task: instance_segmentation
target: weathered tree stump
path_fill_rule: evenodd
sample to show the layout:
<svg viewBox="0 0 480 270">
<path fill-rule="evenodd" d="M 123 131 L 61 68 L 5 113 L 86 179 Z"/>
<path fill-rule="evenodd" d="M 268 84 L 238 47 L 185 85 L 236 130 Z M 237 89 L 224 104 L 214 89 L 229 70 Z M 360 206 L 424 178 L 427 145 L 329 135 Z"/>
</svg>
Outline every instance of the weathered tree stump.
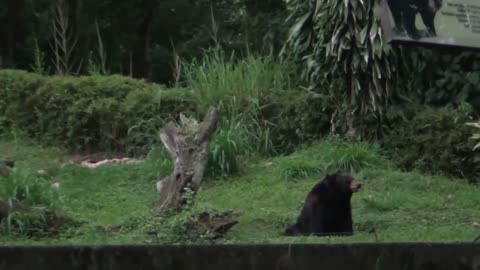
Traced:
<svg viewBox="0 0 480 270">
<path fill-rule="evenodd" d="M 240 215 L 240 211 L 236 210 L 231 210 L 220 213 L 210 213 L 206 211 L 198 214 L 194 219 L 186 223 L 188 229 L 196 231 L 202 234 L 207 233 L 211 235 L 213 239 L 222 238 L 234 225 L 238 224 L 238 221 L 234 219 Z"/>
<path fill-rule="evenodd" d="M 202 123 L 199 124 L 195 119 L 187 118 L 182 114 L 180 114 L 181 125 L 177 126 L 174 122 L 169 122 L 160 132 L 160 136 L 161 140 L 174 162 L 174 169 L 172 174 L 157 182 L 157 190 L 160 194 L 160 199 L 155 208 L 161 212 L 178 208 L 186 201 L 185 192 L 186 187 L 195 193 L 200 187 L 208 160 L 208 149 L 210 141 L 217 127 L 220 117 L 218 110 L 214 107 L 210 107 Z"/>
</svg>

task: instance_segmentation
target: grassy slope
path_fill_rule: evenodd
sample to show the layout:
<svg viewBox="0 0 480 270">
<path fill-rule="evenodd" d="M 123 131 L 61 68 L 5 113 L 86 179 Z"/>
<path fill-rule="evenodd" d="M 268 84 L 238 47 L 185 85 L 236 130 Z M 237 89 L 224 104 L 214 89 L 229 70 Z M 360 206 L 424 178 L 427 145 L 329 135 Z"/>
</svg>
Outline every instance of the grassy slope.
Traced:
<svg viewBox="0 0 480 270">
<path fill-rule="evenodd" d="M 207 181 L 197 196 L 196 209 L 239 209 L 243 211 L 238 223 L 221 243 L 257 243 L 340 242 L 373 242 L 376 238 L 367 232 L 371 227 L 375 227 L 380 241 L 470 241 L 480 234 L 480 204 L 479 187 L 437 176 L 425 176 L 418 173 L 403 173 L 389 168 L 388 162 L 363 145 L 350 146 L 334 141 L 328 140 L 288 157 L 282 157 L 267 161 L 252 162 L 246 166 L 243 175 L 216 182 Z M 62 184 L 64 210 L 74 216 L 87 221 L 92 225 L 105 226 L 124 222 L 130 218 L 148 214 L 150 205 L 155 201 L 154 180 L 170 171 L 162 158 L 153 158 L 143 164 L 123 166 L 109 166 L 92 170 L 71 166 L 60 169 L 56 158 L 63 156 L 61 150 L 40 148 L 31 145 L 0 142 L 0 157 L 16 157 L 19 168 L 46 169 Z M 313 237 L 283 237 L 279 234 L 295 219 L 307 192 L 324 173 L 331 162 L 338 166 L 355 164 L 363 168 L 353 175 L 364 184 L 363 189 L 352 197 L 353 211 L 356 234 L 352 237 L 323 238 Z M 100 233 L 92 226 L 84 226 L 77 235 L 68 239 L 22 239 L 0 236 L 1 244 L 88 243 L 144 243 L 145 235 L 140 229 L 114 236 L 108 236 Z M 296 169 L 317 175 L 296 179 L 284 179 L 283 175 L 292 175 Z M 323 168 L 320 173 L 312 168 Z"/>
</svg>

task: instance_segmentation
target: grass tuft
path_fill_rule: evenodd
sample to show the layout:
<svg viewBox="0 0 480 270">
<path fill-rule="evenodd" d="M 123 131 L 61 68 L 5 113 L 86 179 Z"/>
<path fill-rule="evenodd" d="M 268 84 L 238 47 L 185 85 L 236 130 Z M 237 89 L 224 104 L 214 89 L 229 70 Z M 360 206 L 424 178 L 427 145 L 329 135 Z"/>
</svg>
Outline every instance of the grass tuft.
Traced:
<svg viewBox="0 0 480 270">
<path fill-rule="evenodd" d="M 334 169 L 353 173 L 368 168 L 386 168 L 388 165 L 388 161 L 380 155 L 378 147 L 374 146 L 365 142 L 357 142 L 341 141 L 329 155 L 328 157 L 329 161 L 329 167 Z"/>
<path fill-rule="evenodd" d="M 301 158 L 284 158 L 280 163 L 280 167 L 282 168 L 281 172 L 282 178 L 287 180 L 290 179 L 300 179 L 316 177 L 320 176 L 323 171 L 323 169 L 319 167 L 318 162 L 313 161 L 309 159 Z"/>
<path fill-rule="evenodd" d="M 16 201 L 33 206 L 43 206 L 51 208 L 55 208 L 58 204 L 60 200 L 60 195 L 58 191 L 51 187 L 51 183 L 46 179 L 40 177 L 35 173 L 31 171 L 14 169 L 10 175 L 1 181 L 0 198 L 9 201 Z"/>
</svg>

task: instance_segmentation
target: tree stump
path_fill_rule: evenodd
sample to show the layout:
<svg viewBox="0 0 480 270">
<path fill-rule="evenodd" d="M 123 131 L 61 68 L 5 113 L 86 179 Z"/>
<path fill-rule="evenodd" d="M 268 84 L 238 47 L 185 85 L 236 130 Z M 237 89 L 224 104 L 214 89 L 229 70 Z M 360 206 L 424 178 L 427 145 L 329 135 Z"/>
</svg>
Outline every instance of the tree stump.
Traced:
<svg viewBox="0 0 480 270">
<path fill-rule="evenodd" d="M 190 189 L 194 194 L 200 187 L 208 160 L 208 149 L 211 138 L 216 130 L 220 117 L 218 110 L 214 107 L 210 107 L 202 123 L 199 124 L 195 119 L 185 117 L 181 112 L 180 119 L 181 125 L 177 126 L 174 122 L 169 122 L 160 132 L 160 138 L 171 157 L 174 162 L 174 169 L 172 174 L 157 182 L 157 190 L 160 194 L 160 199 L 155 208 L 161 212 L 176 209 L 186 202 L 185 193 L 186 188 Z"/>
<path fill-rule="evenodd" d="M 199 213 L 196 217 L 185 224 L 189 230 L 195 231 L 201 234 L 205 234 L 206 233 L 211 235 L 212 239 L 217 239 L 223 237 L 234 225 L 238 224 L 238 221 L 234 219 L 240 215 L 240 211 L 236 210 L 231 210 L 220 213 L 210 213 L 206 211 Z"/>
</svg>

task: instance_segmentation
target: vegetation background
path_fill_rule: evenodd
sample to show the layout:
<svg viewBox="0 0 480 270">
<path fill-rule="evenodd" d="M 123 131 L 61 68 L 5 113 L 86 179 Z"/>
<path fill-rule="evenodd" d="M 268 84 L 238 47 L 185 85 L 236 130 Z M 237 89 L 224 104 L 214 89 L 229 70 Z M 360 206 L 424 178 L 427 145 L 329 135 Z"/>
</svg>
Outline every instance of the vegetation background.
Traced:
<svg viewBox="0 0 480 270">
<path fill-rule="evenodd" d="M 302 241 L 331 241 L 321 239 L 288 240 L 278 236 L 285 226 L 293 221 L 308 189 L 324 174 L 335 169 L 346 170 L 366 182 L 365 189 L 354 199 L 357 236 L 332 241 L 373 241 L 370 229 L 375 228 L 383 240 L 470 240 L 478 233 L 480 221 L 477 197 L 480 165 L 479 153 L 473 149 L 479 136 L 477 120 L 480 109 L 480 54 L 453 48 L 429 48 L 392 46 L 383 42 L 375 0 L 301 0 L 138 0 L 134 1 L 54 0 L 4 0 L 0 8 L 0 158 L 16 158 L 19 164 L 9 177 L 0 181 L 0 198 L 56 208 L 87 223 L 63 232 L 60 238 L 45 234 L 45 217 L 11 216 L 1 222 L 5 243 L 59 242 L 120 242 L 159 241 L 165 243 L 209 241 L 241 242 Z M 169 173 L 172 165 L 158 139 L 158 131 L 168 121 L 177 119 L 180 112 L 200 118 L 212 104 L 222 111 L 222 122 L 210 146 L 207 181 L 195 204 L 176 217 L 160 218 L 148 213 L 149 205 L 155 200 L 154 181 Z M 191 232 L 184 225 L 192 213 L 206 209 L 220 210 L 227 208 L 240 208 L 245 212 L 226 240 L 212 240 L 203 233 Z M 93 171 L 61 164 L 80 153 L 101 153 L 106 156 L 128 155 L 147 159 L 143 165 L 111 166 Z M 48 181 L 59 181 L 63 185 L 58 191 L 52 191 Z M 37 169 L 47 170 L 47 176 L 37 176 Z"/>
</svg>

